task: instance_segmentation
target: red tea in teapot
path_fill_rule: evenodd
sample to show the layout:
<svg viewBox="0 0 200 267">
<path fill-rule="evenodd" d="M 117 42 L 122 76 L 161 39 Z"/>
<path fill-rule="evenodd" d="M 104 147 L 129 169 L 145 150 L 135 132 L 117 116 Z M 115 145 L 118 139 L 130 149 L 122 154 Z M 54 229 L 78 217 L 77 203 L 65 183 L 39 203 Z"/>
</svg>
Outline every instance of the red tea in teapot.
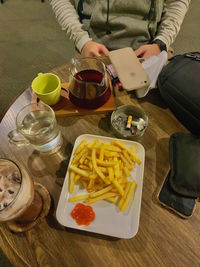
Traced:
<svg viewBox="0 0 200 267">
<path fill-rule="evenodd" d="M 69 86 L 69 97 L 72 103 L 82 108 L 93 109 L 97 108 L 103 105 L 109 98 L 111 93 L 110 90 L 108 82 L 107 77 L 100 72 L 94 69 L 85 69 L 87 70 L 82 70 L 76 73 L 72 79 L 71 80 Z"/>
</svg>

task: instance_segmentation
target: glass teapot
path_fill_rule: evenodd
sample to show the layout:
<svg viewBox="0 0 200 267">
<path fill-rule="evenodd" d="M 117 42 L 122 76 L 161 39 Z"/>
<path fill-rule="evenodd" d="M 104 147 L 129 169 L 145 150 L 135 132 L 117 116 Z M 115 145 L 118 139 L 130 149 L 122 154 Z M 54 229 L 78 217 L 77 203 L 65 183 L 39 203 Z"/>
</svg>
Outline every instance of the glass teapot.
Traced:
<svg viewBox="0 0 200 267">
<path fill-rule="evenodd" d="M 110 96 L 111 92 L 110 90 L 108 77 L 105 65 L 101 60 L 95 58 L 91 58 L 87 57 L 89 58 L 72 59 L 71 65 L 69 71 L 70 75 L 69 78 L 69 97 L 72 103 L 79 107 L 84 108 L 91 109 L 95 109 L 101 106 L 106 103 Z"/>
</svg>

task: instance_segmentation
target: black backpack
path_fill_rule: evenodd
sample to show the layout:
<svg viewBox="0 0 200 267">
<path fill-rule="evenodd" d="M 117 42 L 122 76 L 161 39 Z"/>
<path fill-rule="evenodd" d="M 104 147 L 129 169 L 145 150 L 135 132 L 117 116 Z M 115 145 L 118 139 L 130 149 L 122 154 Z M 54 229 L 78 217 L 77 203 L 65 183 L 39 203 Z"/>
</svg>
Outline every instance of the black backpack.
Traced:
<svg viewBox="0 0 200 267">
<path fill-rule="evenodd" d="M 195 134 L 200 135 L 200 52 L 190 52 L 182 55 L 178 55 L 173 57 L 169 59 L 169 63 L 163 68 L 159 75 L 158 80 L 158 86 L 161 96 L 171 110 L 177 118 L 191 133 Z"/>
</svg>

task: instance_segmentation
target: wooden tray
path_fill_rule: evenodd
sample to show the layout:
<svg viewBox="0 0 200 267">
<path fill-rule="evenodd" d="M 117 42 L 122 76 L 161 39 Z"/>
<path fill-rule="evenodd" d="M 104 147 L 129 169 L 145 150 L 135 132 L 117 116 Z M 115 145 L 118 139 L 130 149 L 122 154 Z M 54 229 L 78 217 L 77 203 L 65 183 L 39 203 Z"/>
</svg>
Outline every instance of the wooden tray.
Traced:
<svg viewBox="0 0 200 267">
<path fill-rule="evenodd" d="M 80 108 L 76 106 L 69 100 L 68 93 L 68 82 L 60 84 L 62 88 L 61 93 L 61 97 L 59 101 L 56 105 L 50 107 L 54 108 L 53 109 L 55 113 L 56 117 L 62 117 L 76 115 L 84 115 L 101 113 L 115 110 L 116 108 L 114 100 L 113 88 L 112 87 L 111 82 L 109 82 L 111 90 L 111 95 L 107 102 L 102 106 L 96 109 L 86 109 Z M 36 103 L 38 100 L 38 99 L 35 93 L 33 91 L 32 98 L 32 103 Z"/>
</svg>

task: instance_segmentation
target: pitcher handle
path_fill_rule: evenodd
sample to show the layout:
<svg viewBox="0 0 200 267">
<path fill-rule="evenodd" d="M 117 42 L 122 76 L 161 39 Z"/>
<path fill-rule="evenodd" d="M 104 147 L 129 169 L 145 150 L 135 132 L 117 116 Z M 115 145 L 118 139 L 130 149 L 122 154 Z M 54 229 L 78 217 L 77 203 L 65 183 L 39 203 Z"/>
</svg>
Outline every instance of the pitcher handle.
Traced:
<svg viewBox="0 0 200 267">
<path fill-rule="evenodd" d="M 28 145 L 30 144 L 28 140 L 20 133 L 16 130 L 18 129 L 16 129 L 11 131 L 8 134 L 8 141 L 12 144 L 16 145 L 17 146 L 23 146 Z"/>
</svg>

